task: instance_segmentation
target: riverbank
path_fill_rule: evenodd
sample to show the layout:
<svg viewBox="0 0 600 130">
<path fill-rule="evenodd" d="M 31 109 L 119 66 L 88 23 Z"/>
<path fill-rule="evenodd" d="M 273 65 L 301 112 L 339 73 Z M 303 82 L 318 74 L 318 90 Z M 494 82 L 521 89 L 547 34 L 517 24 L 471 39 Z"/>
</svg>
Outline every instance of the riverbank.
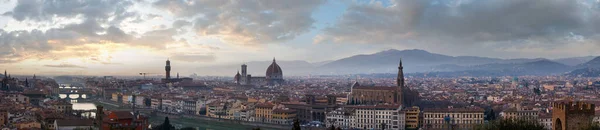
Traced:
<svg viewBox="0 0 600 130">
<path fill-rule="evenodd" d="M 256 126 L 238 123 L 227 122 L 222 120 L 221 121 L 209 120 L 195 118 L 172 115 L 157 114 L 155 115 L 150 117 L 149 121 L 153 124 L 159 124 L 163 122 L 164 122 L 165 117 L 168 116 L 171 123 L 172 124 L 176 127 L 191 127 L 196 128 L 199 130 L 250 130 L 253 128 L 259 127 L 262 130 L 277 130 L 279 129 L 264 127 Z"/>
</svg>

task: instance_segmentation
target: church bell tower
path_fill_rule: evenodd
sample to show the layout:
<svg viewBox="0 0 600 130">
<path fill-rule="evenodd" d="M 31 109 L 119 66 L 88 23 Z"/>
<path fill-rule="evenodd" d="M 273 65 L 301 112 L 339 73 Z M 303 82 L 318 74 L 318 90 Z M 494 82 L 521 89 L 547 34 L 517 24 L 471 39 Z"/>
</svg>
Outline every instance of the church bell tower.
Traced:
<svg viewBox="0 0 600 130">
<path fill-rule="evenodd" d="M 166 77 L 164 78 L 169 79 L 170 79 L 170 72 L 171 70 L 170 61 L 169 58 L 166 62 L 165 70 L 166 72 Z"/>
</svg>

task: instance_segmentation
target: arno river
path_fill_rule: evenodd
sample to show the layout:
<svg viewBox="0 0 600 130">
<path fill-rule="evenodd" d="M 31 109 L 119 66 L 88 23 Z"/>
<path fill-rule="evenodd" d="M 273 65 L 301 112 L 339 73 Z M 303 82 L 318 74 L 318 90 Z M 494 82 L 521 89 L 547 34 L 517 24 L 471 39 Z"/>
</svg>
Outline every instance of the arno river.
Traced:
<svg viewBox="0 0 600 130">
<path fill-rule="evenodd" d="M 186 127 L 191 127 L 196 128 L 200 130 L 220 130 L 227 129 L 244 130 L 248 130 L 254 128 L 254 126 L 250 126 L 238 124 L 234 124 L 226 123 L 215 121 L 199 120 L 181 117 L 182 118 L 174 117 L 169 117 L 170 123 L 179 128 Z M 73 105 L 73 109 L 76 110 L 89 110 L 96 109 L 96 105 L 93 103 L 72 103 Z M 163 122 L 165 118 L 164 116 L 153 116 L 148 120 L 153 124 L 159 124 Z M 95 113 L 91 113 L 91 117 L 95 117 Z M 267 129 L 265 128 L 260 128 L 263 129 Z"/>
</svg>

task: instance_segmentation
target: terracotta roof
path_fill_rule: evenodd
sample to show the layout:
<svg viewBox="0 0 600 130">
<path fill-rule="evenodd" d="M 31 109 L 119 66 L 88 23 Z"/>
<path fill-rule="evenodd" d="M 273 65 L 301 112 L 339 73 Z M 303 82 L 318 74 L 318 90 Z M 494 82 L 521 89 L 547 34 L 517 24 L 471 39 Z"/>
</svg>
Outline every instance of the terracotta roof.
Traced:
<svg viewBox="0 0 600 130">
<path fill-rule="evenodd" d="M 273 113 L 294 113 L 297 111 L 290 109 L 278 109 L 280 108 L 273 110 Z"/>
<path fill-rule="evenodd" d="M 274 107 L 274 105 L 269 103 L 262 103 L 257 105 L 256 104 L 256 108 L 270 108 Z"/>
<path fill-rule="evenodd" d="M 399 88 L 395 87 L 391 87 L 375 86 L 357 86 L 359 87 L 355 87 L 351 89 L 360 89 L 375 90 L 395 90 Z"/>
<path fill-rule="evenodd" d="M 274 74 L 280 74 L 282 73 L 282 69 L 280 67 L 275 61 L 275 60 L 274 58 L 272 64 L 268 67 L 266 73 L 266 77 L 269 77 Z"/>
<path fill-rule="evenodd" d="M 346 107 L 361 109 L 397 109 L 401 106 L 397 104 L 395 105 L 352 105 Z"/>
<path fill-rule="evenodd" d="M 117 119 L 131 119 L 133 118 L 133 114 L 131 112 L 127 111 L 113 111 L 110 113 L 114 113 L 117 117 Z"/>
<path fill-rule="evenodd" d="M 86 119 L 88 120 L 84 119 L 74 119 L 76 120 L 71 119 L 69 120 L 56 120 L 58 126 L 92 126 L 94 125 L 94 121 L 92 120 Z"/>
</svg>

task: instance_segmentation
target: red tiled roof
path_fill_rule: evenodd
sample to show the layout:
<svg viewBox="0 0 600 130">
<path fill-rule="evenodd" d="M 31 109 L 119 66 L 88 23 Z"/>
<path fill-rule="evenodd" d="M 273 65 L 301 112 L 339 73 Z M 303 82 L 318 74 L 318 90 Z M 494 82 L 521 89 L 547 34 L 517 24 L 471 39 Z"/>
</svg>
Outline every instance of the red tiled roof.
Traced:
<svg viewBox="0 0 600 130">
<path fill-rule="evenodd" d="M 399 88 L 395 87 L 391 87 L 375 86 L 358 86 L 360 87 L 355 87 L 351 89 L 360 89 L 375 90 L 395 90 Z"/>
<path fill-rule="evenodd" d="M 133 118 L 133 114 L 131 112 L 127 111 L 113 111 L 110 113 L 114 113 L 117 117 L 117 119 L 131 119 Z"/>
</svg>

